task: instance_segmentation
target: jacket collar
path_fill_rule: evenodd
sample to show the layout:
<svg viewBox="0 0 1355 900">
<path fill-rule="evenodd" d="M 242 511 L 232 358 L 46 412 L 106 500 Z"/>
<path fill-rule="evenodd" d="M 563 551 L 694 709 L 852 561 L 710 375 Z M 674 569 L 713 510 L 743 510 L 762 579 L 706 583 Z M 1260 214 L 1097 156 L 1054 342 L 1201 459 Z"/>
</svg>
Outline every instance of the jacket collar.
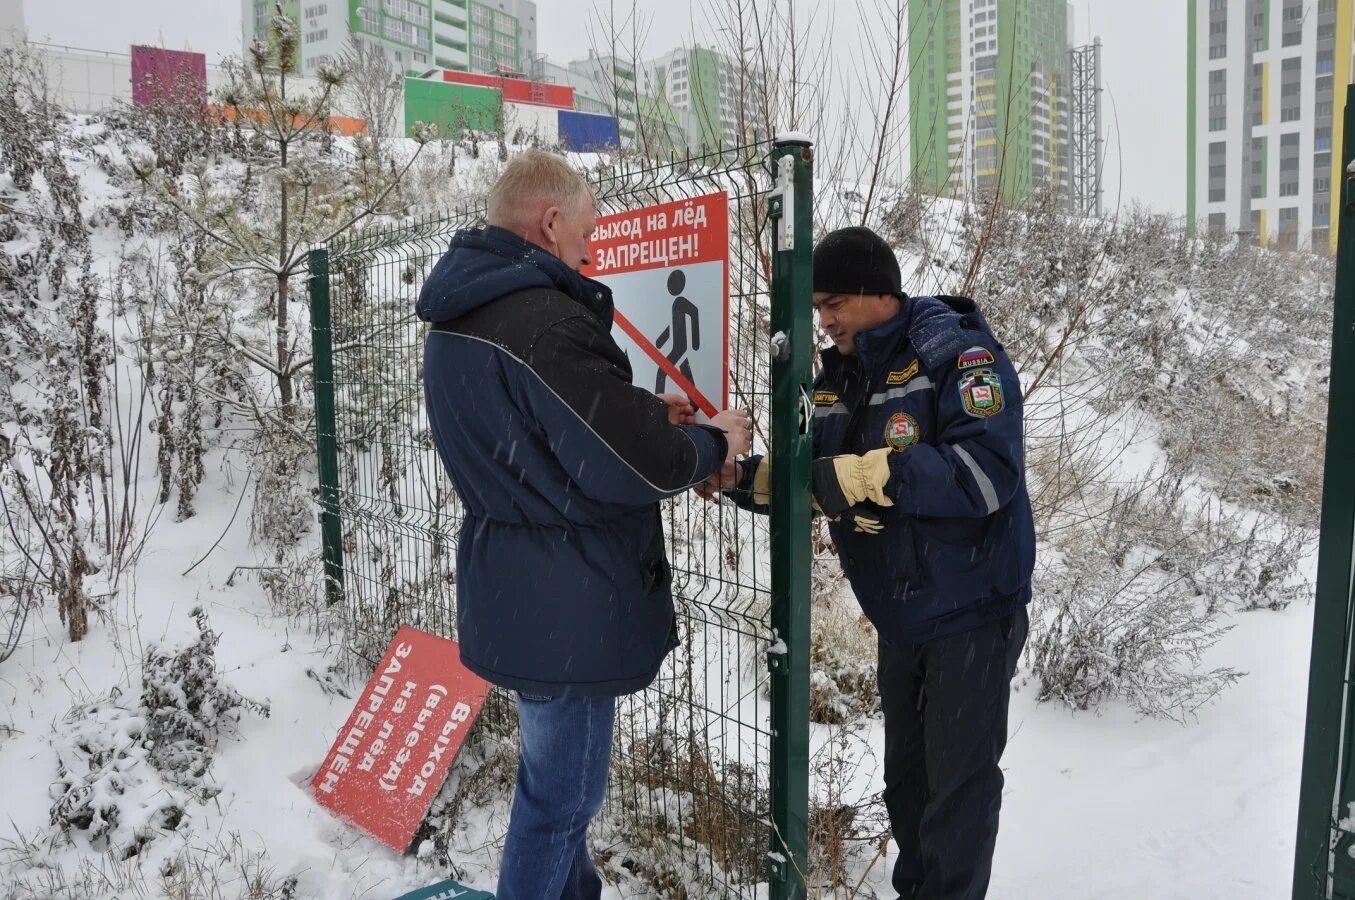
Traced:
<svg viewBox="0 0 1355 900">
<path fill-rule="evenodd" d="M 499 297 L 527 289 L 542 288 L 558 290 L 583 305 L 608 328 L 612 326 L 614 310 L 611 290 L 603 284 L 581 275 L 549 252 L 512 232 L 496 226 L 461 230 L 452 237 L 448 251 L 438 263 L 421 291 L 417 306 L 418 315 L 426 321 L 437 322 L 454 319 Z"/>
<path fill-rule="evenodd" d="M 844 356 L 834 346 L 820 352 L 826 380 L 841 390 L 844 386 L 844 376 L 849 372 L 858 370 L 869 378 L 886 369 L 894 355 L 907 341 L 912 317 L 912 297 L 901 301 L 900 312 L 884 323 L 858 333 L 855 340 L 856 352 L 853 356 Z"/>
</svg>

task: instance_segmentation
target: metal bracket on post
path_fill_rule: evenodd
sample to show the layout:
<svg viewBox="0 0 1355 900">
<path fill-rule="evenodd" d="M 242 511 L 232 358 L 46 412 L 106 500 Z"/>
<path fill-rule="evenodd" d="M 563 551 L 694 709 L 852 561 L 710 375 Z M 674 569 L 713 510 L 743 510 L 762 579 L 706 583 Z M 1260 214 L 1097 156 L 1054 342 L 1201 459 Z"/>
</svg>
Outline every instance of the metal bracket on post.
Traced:
<svg viewBox="0 0 1355 900">
<path fill-rule="evenodd" d="M 778 161 L 774 187 L 769 196 L 769 214 L 776 222 L 776 251 L 781 252 L 793 250 L 795 245 L 794 225 L 795 221 L 794 182 L 795 168 L 794 159 L 790 156 L 783 156 Z"/>
<path fill-rule="evenodd" d="M 773 642 L 766 651 L 768 671 L 772 673 L 781 673 L 786 671 L 786 659 L 788 648 L 786 644 L 777 634 L 773 628 Z"/>
<path fill-rule="evenodd" d="M 771 357 L 773 361 L 783 362 L 789 359 L 790 355 L 790 340 L 788 335 L 782 331 L 778 331 L 770 337 L 770 345 Z"/>
</svg>

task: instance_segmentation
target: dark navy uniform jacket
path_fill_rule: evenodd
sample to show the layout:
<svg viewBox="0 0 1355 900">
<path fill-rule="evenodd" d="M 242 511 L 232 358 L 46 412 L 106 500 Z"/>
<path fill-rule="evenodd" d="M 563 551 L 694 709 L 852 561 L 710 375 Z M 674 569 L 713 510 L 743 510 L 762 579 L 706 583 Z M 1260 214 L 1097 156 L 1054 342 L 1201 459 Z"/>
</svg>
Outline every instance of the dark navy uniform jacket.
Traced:
<svg viewBox="0 0 1355 900">
<path fill-rule="evenodd" d="M 617 695 L 642 689 L 653 680 L 666 653 L 676 644 L 675 619 L 658 502 L 704 480 L 719 467 L 727 451 L 723 432 L 706 426 L 670 426 L 666 404 L 632 383 L 628 359 L 612 338 L 613 301 L 607 287 L 581 276 L 555 257 L 506 230 L 491 227 L 459 232 L 423 287 L 416 307 L 421 318 L 434 324 L 425 346 L 424 380 L 431 435 L 465 510 L 457 551 L 457 620 L 461 659 L 469 669 L 500 686 L 540 695 Z"/>
<path fill-rule="evenodd" d="M 855 531 L 847 516 L 829 526 L 844 571 L 863 610 L 883 638 L 893 643 L 918 643 L 977 627 L 1005 616 L 1029 600 L 1036 538 L 1025 480 L 1021 391 L 1015 370 L 975 304 L 961 297 L 912 297 L 893 320 L 857 335 L 855 357 L 830 349 L 821 352 L 823 369 L 815 384 L 813 433 L 815 458 L 890 448 L 887 493 L 895 505 L 874 508 L 886 525 L 879 535 Z"/>
</svg>

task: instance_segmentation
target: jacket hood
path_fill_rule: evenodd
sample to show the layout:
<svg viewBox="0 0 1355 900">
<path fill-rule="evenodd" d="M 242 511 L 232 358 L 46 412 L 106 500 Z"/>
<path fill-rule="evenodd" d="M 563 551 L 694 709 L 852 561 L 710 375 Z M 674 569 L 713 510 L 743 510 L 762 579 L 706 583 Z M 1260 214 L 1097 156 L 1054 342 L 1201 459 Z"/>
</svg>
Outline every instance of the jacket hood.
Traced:
<svg viewBox="0 0 1355 900">
<path fill-rule="evenodd" d="M 438 262 L 421 290 L 416 305 L 416 313 L 421 320 L 432 323 L 446 322 L 460 317 L 502 296 L 533 288 L 557 289 L 584 305 L 609 327 L 612 323 L 613 307 L 611 292 L 605 285 L 583 276 L 543 249 L 503 228 L 489 227 L 461 230 L 453 236 L 448 250 Z"/>
</svg>

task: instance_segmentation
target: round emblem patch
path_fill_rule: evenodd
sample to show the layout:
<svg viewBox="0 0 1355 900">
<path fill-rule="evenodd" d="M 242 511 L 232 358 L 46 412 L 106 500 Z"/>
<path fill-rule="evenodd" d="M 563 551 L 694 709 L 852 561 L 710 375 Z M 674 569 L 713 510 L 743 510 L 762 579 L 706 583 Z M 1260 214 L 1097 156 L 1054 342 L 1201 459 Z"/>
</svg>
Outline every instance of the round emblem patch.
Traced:
<svg viewBox="0 0 1355 900">
<path fill-rule="evenodd" d="M 904 413 L 898 413 L 891 417 L 887 424 L 884 435 L 885 443 L 894 450 L 901 451 L 917 443 L 920 438 L 920 429 L 917 422 L 911 415 Z"/>
</svg>

